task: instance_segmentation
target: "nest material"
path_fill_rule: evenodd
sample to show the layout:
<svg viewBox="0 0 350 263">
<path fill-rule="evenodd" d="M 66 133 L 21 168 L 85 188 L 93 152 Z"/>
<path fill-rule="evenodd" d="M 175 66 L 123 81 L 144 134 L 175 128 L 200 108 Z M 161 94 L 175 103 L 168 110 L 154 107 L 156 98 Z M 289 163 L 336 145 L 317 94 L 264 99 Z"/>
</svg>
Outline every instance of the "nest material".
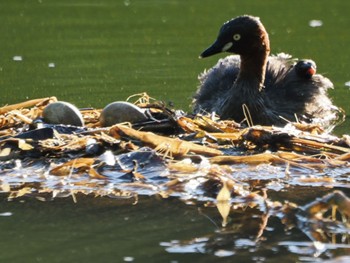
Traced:
<svg viewBox="0 0 350 263">
<path fill-rule="evenodd" d="M 231 210 L 248 206 L 257 207 L 261 211 L 283 216 L 289 222 L 299 220 L 298 216 L 315 218 L 331 208 L 336 207 L 341 215 L 350 217 L 350 200 L 341 192 L 335 191 L 302 207 L 292 204 L 292 193 L 287 197 L 291 199 L 288 203 L 273 202 L 265 195 L 270 190 L 287 189 L 291 186 L 311 187 L 325 194 L 324 187 L 348 189 L 347 179 L 329 175 L 328 171 L 332 169 L 346 172 L 349 166 L 350 153 L 349 136 L 345 135 L 341 138 L 324 133 L 321 127 L 297 123 L 290 123 L 284 128 L 256 126 L 252 127 L 243 127 L 232 121 L 221 121 L 206 115 L 189 116 L 170 109 L 143 93 L 135 103 L 140 107 L 149 109 L 150 120 L 144 123 L 126 124 L 119 124 L 109 127 L 101 127 L 99 123 L 100 109 L 81 110 L 86 127 L 73 127 L 47 124 L 40 128 L 35 121 L 41 117 L 43 109 L 50 103 L 57 101 L 55 97 L 33 100 L 0 108 L 0 141 L 1 189 L 11 199 L 29 195 L 46 199 L 70 196 L 76 201 L 76 194 L 137 199 L 137 195 L 142 194 L 151 195 L 156 194 L 164 197 L 175 196 L 216 205 L 223 218 L 223 226 L 227 226 L 227 219 Z"/>
</svg>

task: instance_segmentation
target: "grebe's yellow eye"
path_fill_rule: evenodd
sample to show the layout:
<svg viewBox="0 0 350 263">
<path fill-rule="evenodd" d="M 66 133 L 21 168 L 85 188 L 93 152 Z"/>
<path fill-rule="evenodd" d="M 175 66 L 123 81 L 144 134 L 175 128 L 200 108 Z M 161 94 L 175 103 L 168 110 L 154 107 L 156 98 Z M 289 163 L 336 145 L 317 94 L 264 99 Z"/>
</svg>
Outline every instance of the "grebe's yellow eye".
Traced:
<svg viewBox="0 0 350 263">
<path fill-rule="evenodd" d="M 237 41 L 240 40 L 241 36 L 240 34 L 234 34 L 233 36 L 233 40 Z"/>
</svg>

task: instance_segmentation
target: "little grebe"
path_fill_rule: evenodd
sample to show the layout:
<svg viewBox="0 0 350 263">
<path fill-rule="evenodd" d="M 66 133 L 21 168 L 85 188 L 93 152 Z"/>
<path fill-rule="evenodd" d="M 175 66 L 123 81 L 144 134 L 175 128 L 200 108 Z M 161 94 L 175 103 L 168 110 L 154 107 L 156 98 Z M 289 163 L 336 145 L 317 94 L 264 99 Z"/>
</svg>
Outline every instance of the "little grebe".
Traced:
<svg viewBox="0 0 350 263">
<path fill-rule="evenodd" d="M 331 129 L 339 116 L 340 109 L 333 105 L 327 94 L 327 89 L 333 88 L 333 84 L 328 78 L 316 73 L 316 64 L 311 60 L 301 60 L 297 62 L 288 55 L 282 53 L 275 56 L 270 56 L 270 45 L 268 35 L 263 25 L 258 18 L 245 15 L 226 22 L 221 28 L 216 41 L 199 56 L 203 58 L 225 51 L 238 55 L 231 55 L 219 60 L 215 66 L 199 76 L 200 85 L 193 99 L 195 113 L 206 112 L 218 114 L 221 119 L 232 119 L 238 122 L 253 124 L 284 126 L 289 121 L 297 121 L 309 123 L 316 123 Z M 250 120 L 246 122 L 248 114 Z"/>
</svg>

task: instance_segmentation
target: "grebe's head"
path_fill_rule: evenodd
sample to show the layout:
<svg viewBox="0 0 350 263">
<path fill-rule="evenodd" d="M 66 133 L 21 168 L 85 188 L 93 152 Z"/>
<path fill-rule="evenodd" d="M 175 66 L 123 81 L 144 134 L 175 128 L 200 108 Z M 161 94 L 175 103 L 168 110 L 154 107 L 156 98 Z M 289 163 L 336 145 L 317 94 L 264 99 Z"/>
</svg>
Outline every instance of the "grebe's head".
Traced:
<svg viewBox="0 0 350 263">
<path fill-rule="evenodd" d="M 200 56 L 202 58 L 210 56 L 219 53 L 224 52 L 228 52 L 237 54 L 242 55 L 255 54 L 258 52 L 269 52 L 270 48 L 268 35 L 264 27 L 259 18 L 251 16 L 245 15 L 233 19 L 227 22 L 222 26 L 220 30 L 217 38 L 215 42 L 203 52 Z"/>
</svg>

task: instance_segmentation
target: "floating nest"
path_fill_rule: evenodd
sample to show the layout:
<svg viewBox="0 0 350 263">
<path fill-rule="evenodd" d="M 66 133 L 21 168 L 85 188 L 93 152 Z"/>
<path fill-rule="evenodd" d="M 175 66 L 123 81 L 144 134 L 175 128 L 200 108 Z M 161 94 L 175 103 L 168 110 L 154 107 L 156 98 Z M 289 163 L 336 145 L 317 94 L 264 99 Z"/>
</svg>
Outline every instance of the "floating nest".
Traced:
<svg viewBox="0 0 350 263">
<path fill-rule="evenodd" d="M 189 204 L 204 206 L 216 206 L 222 218 L 222 227 L 230 223 L 230 216 L 233 212 L 249 210 L 262 220 L 255 234 L 258 238 L 266 226 L 266 221 L 269 216 L 279 217 L 288 227 L 293 226 L 303 230 L 314 241 L 330 242 L 340 235 L 342 242 L 349 242 L 350 201 L 347 195 L 349 185 L 350 137 L 346 135 L 340 138 L 326 133 L 319 126 L 291 123 L 282 128 L 257 126 L 243 127 L 232 121 L 221 121 L 212 116 L 197 115 L 193 116 L 168 108 L 145 94 L 131 98 L 137 106 L 147 110 L 148 121 L 136 123 L 119 123 L 109 127 L 101 127 L 99 120 L 101 109 L 80 109 L 85 123 L 83 127 L 42 123 L 42 113 L 46 106 L 58 100 L 54 97 L 33 100 L 0 108 L 0 190 L 9 200 L 26 196 L 45 201 L 70 196 L 76 203 L 81 195 L 102 196 L 119 199 L 127 199 L 136 204 L 140 195 L 154 195 L 164 198 L 178 198 Z"/>
</svg>

